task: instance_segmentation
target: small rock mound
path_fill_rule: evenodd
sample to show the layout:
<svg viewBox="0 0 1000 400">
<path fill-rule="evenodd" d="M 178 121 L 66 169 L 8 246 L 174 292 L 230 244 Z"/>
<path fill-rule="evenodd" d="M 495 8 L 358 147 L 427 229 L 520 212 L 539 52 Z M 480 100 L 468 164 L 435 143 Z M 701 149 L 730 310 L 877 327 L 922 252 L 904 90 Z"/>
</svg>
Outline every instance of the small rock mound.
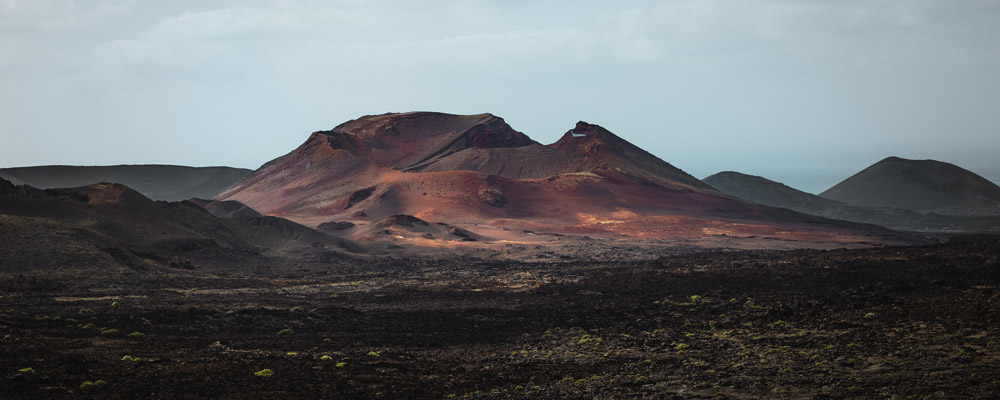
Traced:
<svg viewBox="0 0 1000 400">
<path fill-rule="evenodd" d="M 507 204 L 507 200 L 503 193 L 498 189 L 493 187 L 489 187 L 484 189 L 479 192 L 479 198 L 483 203 L 488 205 L 492 207 L 501 208 Z"/>
<path fill-rule="evenodd" d="M 262 214 L 240 202 L 232 200 L 219 201 L 194 198 L 187 201 L 205 209 L 214 215 L 221 218 L 251 218 L 262 217 Z"/>
<path fill-rule="evenodd" d="M 426 226 L 430 226 L 427 222 L 410 215 L 401 214 L 397 214 L 378 221 L 373 226 L 376 228 L 385 228 L 395 226 L 414 227 L 415 225 Z"/>
<path fill-rule="evenodd" d="M 5 195 L 12 194 L 16 193 L 16 186 L 12 183 L 0 177 L 0 195 Z"/>
<path fill-rule="evenodd" d="M 340 231 L 352 228 L 356 225 L 352 222 L 342 221 L 333 221 L 329 222 L 323 223 L 316 227 L 319 231 Z"/>
</svg>

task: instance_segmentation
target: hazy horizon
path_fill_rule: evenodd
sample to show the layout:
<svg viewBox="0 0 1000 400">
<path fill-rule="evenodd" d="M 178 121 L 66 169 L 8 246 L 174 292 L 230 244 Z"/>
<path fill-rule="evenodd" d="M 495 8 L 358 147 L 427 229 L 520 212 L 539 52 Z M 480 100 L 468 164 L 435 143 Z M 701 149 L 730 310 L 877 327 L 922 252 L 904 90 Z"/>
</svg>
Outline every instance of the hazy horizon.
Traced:
<svg viewBox="0 0 1000 400">
<path fill-rule="evenodd" d="M 462 114 L 493 113 L 541 143 L 551 143 L 580 120 L 598 124 L 700 179 L 725 169 L 761 176 L 816 194 L 887 156 L 946 161 L 1000 183 L 1000 112 L 1000 3 L 989 1 L 942 2 L 932 1 L 627 1 L 611 3 L 476 1 L 203 1 L 151 2 L 105 0 L 101 1 L 9 1 L 0 4 L 0 81 L 6 89 L 0 95 L 0 167 L 52 165 L 168 164 L 198 166 L 221 165 L 253 169 L 296 148 L 312 133 L 367 114 L 423 110 Z"/>
</svg>

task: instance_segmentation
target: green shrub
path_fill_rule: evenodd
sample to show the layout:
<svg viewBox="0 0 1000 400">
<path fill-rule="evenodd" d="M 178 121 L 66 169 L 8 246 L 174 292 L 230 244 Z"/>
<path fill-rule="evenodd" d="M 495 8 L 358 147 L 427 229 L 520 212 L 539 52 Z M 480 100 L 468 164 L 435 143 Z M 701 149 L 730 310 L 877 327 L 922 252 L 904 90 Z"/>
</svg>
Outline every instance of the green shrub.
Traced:
<svg viewBox="0 0 1000 400">
<path fill-rule="evenodd" d="M 37 372 L 33 369 L 34 368 L 28 367 L 26 368 L 20 369 L 19 368 L 19 372 L 24 373 L 33 374 Z"/>
<path fill-rule="evenodd" d="M 336 363 L 335 367 L 340 368 L 342 368 L 346 366 L 347 364 L 347 362 L 342 362 L 344 361 Z"/>
<path fill-rule="evenodd" d="M 327 355 L 324 355 L 320 357 L 320 360 L 325 361 L 331 361 L 333 358 Z"/>
<path fill-rule="evenodd" d="M 374 357 L 379 357 L 380 355 L 379 353 L 374 351 L 371 351 L 367 353 L 367 356 Z"/>
<path fill-rule="evenodd" d="M 295 306 L 290 309 L 291 312 L 298 312 L 302 310 L 302 308 L 298 306 Z"/>
<path fill-rule="evenodd" d="M 107 383 L 108 382 L 102 380 L 98 380 L 96 381 L 87 381 L 83 382 L 80 386 L 81 389 L 85 389 L 98 386 L 106 385 Z"/>
<path fill-rule="evenodd" d="M 115 329 L 108 329 L 106 328 L 101 330 L 101 335 L 108 336 L 115 335 L 119 333 L 119 330 Z"/>
<path fill-rule="evenodd" d="M 288 327 L 277 332 L 277 335 L 281 336 L 282 335 L 289 335 L 294 333 L 294 331 Z"/>
<path fill-rule="evenodd" d="M 142 337 L 147 336 L 143 333 L 138 331 L 135 331 L 128 334 L 129 337 Z"/>
<path fill-rule="evenodd" d="M 876 316 L 875 313 L 869 312 L 864 317 L 865 319 L 869 319 L 874 317 Z"/>
<path fill-rule="evenodd" d="M 702 296 L 698 295 L 694 295 L 690 296 L 691 301 L 694 303 L 700 302 L 703 299 Z"/>
<path fill-rule="evenodd" d="M 287 352 L 286 355 L 289 356 L 297 356 L 300 354 L 297 352 Z"/>
<path fill-rule="evenodd" d="M 90 329 L 95 327 L 96 326 L 92 323 L 88 323 L 84 325 L 80 325 L 78 326 L 82 329 Z"/>
<path fill-rule="evenodd" d="M 269 369 L 264 369 L 259 371 L 255 372 L 255 376 L 264 377 L 269 377 L 275 374 L 274 373 L 273 371 Z"/>
</svg>

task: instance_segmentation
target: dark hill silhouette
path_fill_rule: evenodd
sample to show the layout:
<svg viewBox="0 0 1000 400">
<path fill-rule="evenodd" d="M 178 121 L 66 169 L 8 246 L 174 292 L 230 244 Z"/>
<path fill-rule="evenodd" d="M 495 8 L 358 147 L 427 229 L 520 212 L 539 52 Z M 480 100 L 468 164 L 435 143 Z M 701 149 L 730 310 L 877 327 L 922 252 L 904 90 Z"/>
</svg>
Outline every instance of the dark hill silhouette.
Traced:
<svg viewBox="0 0 1000 400">
<path fill-rule="evenodd" d="M 28 186 L 13 186 L 10 182 L 0 179 L 0 239 L 5 244 L 0 251 L 0 271 L 54 268 L 106 268 L 117 265 L 140 269 L 175 267 L 230 266 L 240 268 L 248 264 L 265 262 L 267 257 L 315 251 L 358 252 L 363 250 L 355 244 L 276 217 L 239 217 L 226 219 L 217 217 L 193 202 L 175 202 L 153 201 L 122 184 L 102 183 L 75 188 L 39 189 Z"/>
<path fill-rule="evenodd" d="M 702 182 L 597 125 L 580 122 L 555 143 L 545 147 L 508 126 L 501 118 L 488 114 L 466 116 L 421 112 L 367 116 L 339 125 L 331 131 L 314 132 L 301 146 L 284 156 L 272 160 L 215 199 L 236 200 L 264 214 L 282 216 L 313 227 L 332 222 L 353 228 L 328 231 L 351 235 L 372 234 L 372 224 L 394 215 L 408 215 L 428 222 L 472 226 L 502 227 L 514 232 L 533 231 L 602 236 L 697 237 L 717 235 L 770 236 L 810 240 L 853 241 L 896 235 L 882 228 L 829 220 L 743 202 L 722 194 Z"/>
<path fill-rule="evenodd" d="M 728 171 L 715 174 L 704 179 L 706 183 L 724 193 L 759 204 L 775 207 L 785 208 L 803 213 L 841 220 L 875 224 L 897 229 L 928 231 L 996 231 L 1000 226 L 1000 221 L 995 218 L 991 219 L 949 216 L 932 213 L 921 214 L 914 211 L 899 208 L 881 207 L 859 207 L 823 198 L 762 177 Z"/>
<path fill-rule="evenodd" d="M 38 188 L 56 188 L 79 187 L 104 182 L 123 184 L 154 200 L 178 201 L 193 198 L 211 198 L 244 178 L 252 171 L 245 169 L 225 167 L 193 167 L 166 165 L 118 165 L 114 166 L 43 166 L 10 168 L 0 169 L 0 176 L 20 185 L 26 184 Z"/>
<path fill-rule="evenodd" d="M 820 194 L 824 198 L 858 206 L 873 207 L 898 207 L 920 212 L 931 212 L 953 215 L 1000 215 L 1000 187 L 972 172 L 952 164 L 931 160 L 910 160 L 897 157 L 887 157 Z"/>
</svg>

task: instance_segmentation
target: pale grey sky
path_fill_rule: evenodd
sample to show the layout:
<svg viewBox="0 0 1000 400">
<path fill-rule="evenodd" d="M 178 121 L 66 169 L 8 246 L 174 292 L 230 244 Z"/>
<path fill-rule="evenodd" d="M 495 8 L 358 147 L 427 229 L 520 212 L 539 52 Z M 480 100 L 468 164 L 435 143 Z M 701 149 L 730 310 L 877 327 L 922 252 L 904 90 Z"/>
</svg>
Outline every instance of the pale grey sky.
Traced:
<svg viewBox="0 0 1000 400">
<path fill-rule="evenodd" d="M 1000 0 L 883 0 L 801 1 L 784 0 L 540 1 L 434 0 L 236 1 L 0 0 L 0 167 L 55 164 L 163 163 L 200 166 L 223 165 L 254 168 L 301 145 L 311 131 L 323 130 L 365 114 L 420 110 L 465 113 L 491 112 L 540 142 L 551 143 L 580 120 L 599 124 L 700 178 L 725 169 L 765 176 L 807 191 L 819 192 L 885 156 L 938 159 L 965 167 L 1000 182 Z"/>
</svg>

